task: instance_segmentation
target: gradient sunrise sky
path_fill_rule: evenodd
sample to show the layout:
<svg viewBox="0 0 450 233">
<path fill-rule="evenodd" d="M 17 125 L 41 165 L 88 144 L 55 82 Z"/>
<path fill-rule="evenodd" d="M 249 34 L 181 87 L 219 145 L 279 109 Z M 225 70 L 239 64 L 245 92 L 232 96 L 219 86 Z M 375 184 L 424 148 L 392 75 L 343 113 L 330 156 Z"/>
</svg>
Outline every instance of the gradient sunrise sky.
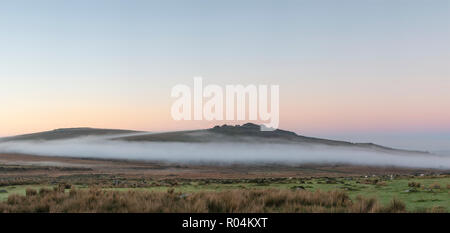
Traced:
<svg viewBox="0 0 450 233">
<path fill-rule="evenodd" d="M 385 0 L 331 1 L 193 1 L 79 0 L 75 1 L 47 0 L 8 0 L 0 2 L 0 137 L 57 128 L 82 126 L 156 131 L 204 128 L 223 122 L 173 121 L 170 115 L 170 107 L 174 100 L 170 96 L 171 87 L 179 83 L 193 86 L 193 76 L 203 76 L 205 84 L 280 84 L 280 127 L 309 135 L 350 135 L 349 132 L 370 135 L 389 132 L 398 134 L 450 132 L 450 1 Z"/>
</svg>

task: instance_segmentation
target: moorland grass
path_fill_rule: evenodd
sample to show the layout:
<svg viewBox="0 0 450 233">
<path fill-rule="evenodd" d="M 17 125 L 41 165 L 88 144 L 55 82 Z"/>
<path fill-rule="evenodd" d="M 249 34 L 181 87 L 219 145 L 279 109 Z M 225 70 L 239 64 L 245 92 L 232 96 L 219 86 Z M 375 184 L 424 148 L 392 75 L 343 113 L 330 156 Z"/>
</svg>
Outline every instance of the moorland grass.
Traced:
<svg viewBox="0 0 450 233">
<path fill-rule="evenodd" d="M 6 202 L 0 203 L 0 212 L 6 213 L 15 212 L 38 213 L 46 212 L 57 213 L 92 213 L 128 213 L 132 212 L 173 213 L 263 213 L 271 212 L 294 213 L 329 213 L 340 212 L 345 213 L 349 212 L 354 213 L 399 213 L 406 211 L 405 204 L 398 200 L 393 199 L 390 204 L 383 206 L 374 198 L 367 199 L 360 196 L 353 201 L 344 191 L 317 191 L 313 192 L 301 190 L 264 189 L 242 190 L 231 190 L 216 192 L 200 192 L 189 194 L 180 193 L 170 189 L 166 192 L 134 191 L 114 191 L 98 189 L 91 189 L 79 190 L 74 188 L 67 192 L 59 188 L 52 189 L 40 189 L 39 191 L 28 189 L 25 196 L 16 194 L 9 196 Z"/>
<path fill-rule="evenodd" d="M 406 211 L 411 212 L 426 212 L 432 210 L 435 212 L 450 211 L 450 203 L 449 192 L 450 176 L 408 176 L 391 179 L 385 177 L 355 178 L 302 178 L 271 180 L 272 179 L 260 180 L 244 180 L 238 179 L 230 181 L 210 180 L 200 180 L 187 182 L 183 181 L 174 182 L 154 181 L 149 181 L 147 186 L 143 187 L 138 187 L 122 185 L 118 187 L 113 185 L 105 185 L 97 186 L 97 188 L 106 191 L 130 192 L 128 191 L 165 193 L 169 190 L 174 190 L 174 192 L 192 195 L 199 192 L 203 192 L 210 193 L 215 192 L 261 190 L 266 190 L 270 189 L 279 190 L 289 190 L 304 189 L 311 192 L 319 191 L 323 192 L 334 191 L 338 191 L 345 192 L 351 200 L 355 202 L 359 199 L 363 202 L 375 202 L 381 206 L 387 206 L 391 204 L 392 200 L 399 200 L 405 204 Z M 44 185 L 25 185 L 3 186 L 0 189 L 7 191 L 0 194 L 0 202 L 5 202 L 12 195 L 25 196 L 28 189 L 54 189 L 55 185 L 42 184 Z M 88 185 L 72 185 L 79 190 L 88 190 Z M 62 184 L 68 194 L 70 185 Z"/>
</svg>

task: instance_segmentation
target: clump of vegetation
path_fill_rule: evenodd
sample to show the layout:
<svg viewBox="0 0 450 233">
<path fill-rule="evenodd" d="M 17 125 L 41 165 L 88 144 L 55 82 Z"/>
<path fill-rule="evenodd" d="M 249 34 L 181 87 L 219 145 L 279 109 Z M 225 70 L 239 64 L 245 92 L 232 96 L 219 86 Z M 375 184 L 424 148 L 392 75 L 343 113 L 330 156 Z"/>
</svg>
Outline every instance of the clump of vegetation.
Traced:
<svg viewBox="0 0 450 233">
<path fill-rule="evenodd" d="M 364 198 L 360 196 L 353 200 L 343 191 L 331 191 L 327 192 L 319 191 L 312 192 L 301 190 L 258 189 L 246 190 L 230 190 L 218 192 L 199 192 L 188 194 L 176 192 L 172 189 L 166 192 L 130 191 L 125 192 L 115 191 L 109 191 L 100 189 L 78 190 L 73 188 L 68 192 L 63 192 L 59 189 L 42 189 L 38 192 L 34 190 L 28 190 L 26 196 L 14 195 L 9 196 L 7 201 L 0 203 L 0 212 L 58 212 L 62 213 L 69 212 L 98 212 L 102 213 L 119 212 L 123 213 L 134 212 L 164 212 L 168 213 L 179 212 L 214 213 L 251 213 L 280 212 L 305 213 L 312 212 L 316 213 L 331 212 L 351 212 L 364 213 L 387 212 L 391 213 L 406 212 L 405 204 L 397 199 L 392 200 L 390 204 L 384 207 L 374 198 Z"/>
<path fill-rule="evenodd" d="M 414 182 L 409 182 L 408 185 L 409 187 L 420 188 L 421 187 L 421 183 L 420 182 L 416 182 L 412 181 Z"/>
<path fill-rule="evenodd" d="M 380 212 L 381 208 L 376 198 L 373 197 L 369 198 L 365 198 L 359 195 L 359 196 L 356 197 L 356 201 L 353 206 L 351 212 L 364 213 L 369 213 Z"/>
<path fill-rule="evenodd" d="M 428 212 L 433 213 L 446 213 L 446 208 L 442 206 L 434 206 L 436 207 L 432 207 Z"/>
<path fill-rule="evenodd" d="M 440 189 L 441 187 L 442 186 L 438 183 L 434 183 L 430 185 L 430 188 L 433 189 Z"/>
<path fill-rule="evenodd" d="M 387 207 L 381 208 L 381 212 L 386 213 L 401 213 L 406 212 L 406 205 L 401 201 L 396 198 L 393 198 Z"/>
<path fill-rule="evenodd" d="M 379 186 L 387 186 L 387 183 L 384 181 L 379 181 L 381 182 L 377 182 L 376 185 Z"/>
<path fill-rule="evenodd" d="M 72 187 L 72 185 L 70 184 L 62 183 L 64 184 L 60 184 L 58 185 L 60 189 L 71 189 Z"/>
<path fill-rule="evenodd" d="M 51 189 L 47 188 L 43 188 L 39 190 L 39 195 L 46 196 L 44 195 L 49 194 L 53 191 Z"/>
<path fill-rule="evenodd" d="M 378 179 L 364 179 L 358 182 L 362 184 L 367 184 L 376 185 L 380 182 L 379 181 Z"/>
<path fill-rule="evenodd" d="M 33 196 L 37 195 L 37 191 L 34 189 L 27 188 L 26 191 L 26 196 Z"/>
</svg>

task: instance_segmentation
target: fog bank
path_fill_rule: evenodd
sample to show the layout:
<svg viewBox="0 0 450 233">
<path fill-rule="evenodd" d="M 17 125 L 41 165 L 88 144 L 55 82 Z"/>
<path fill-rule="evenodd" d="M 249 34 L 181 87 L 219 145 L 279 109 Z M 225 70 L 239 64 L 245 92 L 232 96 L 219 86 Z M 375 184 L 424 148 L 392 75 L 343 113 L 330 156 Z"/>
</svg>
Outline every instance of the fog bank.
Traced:
<svg viewBox="0 0 450 233">
<path fill-rule="evenodd" d="M 0 153 L 19 153 L 36 155 L 59 156 L 65 156 L 87 158 L 120 159 L 175 162 L 182 163 L 222 163 L 226 164 L 237 163 L 273 163 L 297 165 L 307 163 L 318 163 L 367 165 L 429 168 L 450 169 L 450 156 L 407 154 L 390 154 L 346 147 L 310 146 L 287 144 L 260 144 L 230 143 L 186 143 L 164 142 L 131 142 L 115 140 L 109 140 L 102 137 L 85 137 L 73 139 L 46 141 L 20 141 L 0 142 Z"/>
</svg>

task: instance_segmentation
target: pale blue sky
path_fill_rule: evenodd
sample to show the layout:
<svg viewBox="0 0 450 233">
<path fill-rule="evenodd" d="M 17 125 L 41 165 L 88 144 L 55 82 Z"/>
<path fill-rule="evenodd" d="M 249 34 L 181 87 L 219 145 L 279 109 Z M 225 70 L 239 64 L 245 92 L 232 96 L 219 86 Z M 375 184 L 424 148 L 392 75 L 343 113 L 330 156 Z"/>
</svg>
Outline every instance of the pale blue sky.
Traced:
<svg viewBox="0 0 450 233">
<path fill-rule="evenodd" d="M 78 79 L 95 76 L 99 83 L 115 80 L 121 85 L 125 77 L 138 81 L 154 81 L 157 76 L 164 76 L 167 83 L 178 82 L 180 76 L 188 79 L 197 74 L 219 81 L 245 80 L 252 82 L 259 80 L 261 73 L 269 82 L 279 78 L 282 82 L 289 83 L 298 78 L 297 74 L 323 74 L 322 79 L 329 81 L 332 77 L 326 76 L 352 67 L 347 78 L 353 79 L 359 74 L 375 70 L 379 74 L 409 74 L 404 69 L 427 73 L 432 69 L 442 75 L 448 75 L 449 69 L 444 69 L 450 55 L 450 1 L 425 1 L 225 1 L 116 1 L 112 0 L 78 1 L 26 1 L 13 1 L 2 1 L 0 9 L 1 43 L 2 63 L 7 65 L 2 70 L 2 75 L 43 77 L 56 76 L 69 79 L 74 76 Z M 419 62 L 421 67 L 410 66 Z"/>
</svg>

